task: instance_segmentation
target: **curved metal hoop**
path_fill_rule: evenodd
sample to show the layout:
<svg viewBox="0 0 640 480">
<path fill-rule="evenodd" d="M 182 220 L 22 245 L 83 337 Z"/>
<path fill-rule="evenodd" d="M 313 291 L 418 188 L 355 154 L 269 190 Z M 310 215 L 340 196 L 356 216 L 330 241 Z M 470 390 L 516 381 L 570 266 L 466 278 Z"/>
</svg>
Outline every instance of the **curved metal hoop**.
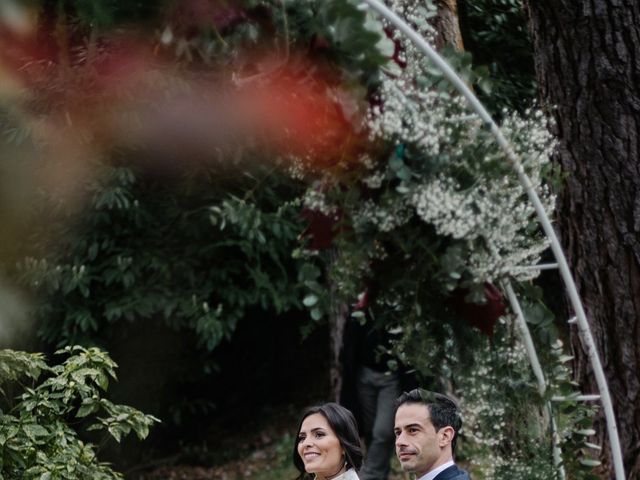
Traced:
<svg viewBox="0 0 640 480">
<path fill-rule="evenodd" d="M 607 425 L 616 480 L 625 480 L 624 468 L 618 432 L 609 389 L 603 369 L 585 313 L 565 256 L 556 234 L 537 194 L 512 147 L 490 115 L 475 95 L 444 59 L 430 46 L 428 42 L 397 15 L 379 0 L 361 0 L 390 22 L 404 34 L 442 71 L 445 76 L 467 100 L 472 108 L 486 124 L 495 137 L 517 175 L 535 209 L 539 221 L 548 238 L 575 313 L 580 338 L 589 358 L 600 394 Z"/>
</svg>

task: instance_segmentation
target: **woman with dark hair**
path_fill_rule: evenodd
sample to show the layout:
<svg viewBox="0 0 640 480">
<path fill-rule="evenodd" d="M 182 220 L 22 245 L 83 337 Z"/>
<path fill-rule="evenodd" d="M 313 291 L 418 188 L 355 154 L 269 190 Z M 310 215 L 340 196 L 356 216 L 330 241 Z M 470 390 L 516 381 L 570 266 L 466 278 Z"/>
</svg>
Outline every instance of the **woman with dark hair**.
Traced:
<svg viewBox="0 0 640 480">
<path fill-rule="evenodd" d="M 347 409 L 335 403 L 328 403 L 310 408 L 304 412 L 299 425 L 293 452 L 293 463 L 300 473 L 296 480 L 305 480 L 314 478 L 316 480 L 358 480 L 357 471 L 361 467 L 363 459 L 362 447 L 356 422 L 351 412 Z"/>
</svg>

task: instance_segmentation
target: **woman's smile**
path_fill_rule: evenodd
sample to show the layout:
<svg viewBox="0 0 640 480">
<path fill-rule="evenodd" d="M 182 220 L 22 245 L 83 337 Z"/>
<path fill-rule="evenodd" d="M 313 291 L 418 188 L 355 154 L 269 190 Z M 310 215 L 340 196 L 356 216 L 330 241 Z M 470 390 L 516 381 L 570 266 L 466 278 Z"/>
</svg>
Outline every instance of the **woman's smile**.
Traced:
<svg viewBox="0 0 640 480">
<path fill-rule="evenodd" d="M 308 473 L 313 473 L 319 479 L 331 477 L 344 470 L 345 460 L 344 451 L 337 436 L 323 415 L 317 413 L 308 416 L 302 423 L 298 437 L 298 452 L 304 463 L 305 469 Z"/>
</svg>

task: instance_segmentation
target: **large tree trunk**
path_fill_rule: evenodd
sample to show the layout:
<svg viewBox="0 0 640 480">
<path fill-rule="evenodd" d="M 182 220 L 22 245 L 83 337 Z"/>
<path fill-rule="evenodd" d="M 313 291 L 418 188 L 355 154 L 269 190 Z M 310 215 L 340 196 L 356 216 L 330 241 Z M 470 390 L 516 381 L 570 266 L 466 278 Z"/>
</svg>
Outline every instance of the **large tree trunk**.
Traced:
<svg viewBox="0 0 640 480">
<path fill-rule="evenodd" d="M 433 24 L 438 33 L 435 46 L 438 50 L 446 45 L 452 45 L 458 50 L 464 50 L 463 40 L 460 29 L 457 0 L 437 0 L 438 14 L 434 19 Z"/>
<path fill-rule="evenodd" d="M 329 285 L 330 295 L 329 322 L 330 350 L 331 354 L 329 376 L 331 393 L 331 401 L 339 402 L 343 386 L 341 355 L 344 345 L 344 333 L 347 317 L 349 313 L 349 306 L 348 302 L 344 301 L 338 293 L 336 285 Z M 329 252 L 329 265 L 333 264 L 337 259 L 338 252 L 333 247 Z"/>
<path fill-rule="evenodd" d="M 640 2 L 634 0 L 529 0 L 528 6 L 535 49 L 536 70 L 544 103 L 549 106 L 557 122 L 556 132 L 560 142 L 556 158 L 567 176 L 564 188 L 560 193 L 557 223 L 569 262 L 572 267 L 604 367 L 613 399 L 628 479 L 640 479 Z M 575 375 L 585 391 L 596 392 L 596 385 L 585 353 L 573 329 L 572 344 L 575 356 Z M 602 459 L 608 472 L 612 472 L 609 445 L 602 416 L 598 424 L 598 439 L 603 446 Z"/>
</svg>

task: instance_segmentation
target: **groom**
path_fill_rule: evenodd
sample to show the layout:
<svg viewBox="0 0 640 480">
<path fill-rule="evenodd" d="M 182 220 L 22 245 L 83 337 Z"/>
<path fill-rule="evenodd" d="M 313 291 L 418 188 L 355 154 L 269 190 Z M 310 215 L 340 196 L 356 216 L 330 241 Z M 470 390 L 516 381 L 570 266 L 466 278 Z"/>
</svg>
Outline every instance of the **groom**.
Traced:
<svg viewBox="0 0 640 480">
<path fill-rule="evenodd" d="M 462 424 L 457 405 L 450 399 L 443 395 L 419 389 L 404 393 L 398 398 L 394 430 L 396 439 L 395 443 L 396 453 L 404 471 L 414 473 L 417 480 L 470 480 L 468 473 L 455 465 L 453 459 L 457 438 L 457 434 Z"/>
</svg>

